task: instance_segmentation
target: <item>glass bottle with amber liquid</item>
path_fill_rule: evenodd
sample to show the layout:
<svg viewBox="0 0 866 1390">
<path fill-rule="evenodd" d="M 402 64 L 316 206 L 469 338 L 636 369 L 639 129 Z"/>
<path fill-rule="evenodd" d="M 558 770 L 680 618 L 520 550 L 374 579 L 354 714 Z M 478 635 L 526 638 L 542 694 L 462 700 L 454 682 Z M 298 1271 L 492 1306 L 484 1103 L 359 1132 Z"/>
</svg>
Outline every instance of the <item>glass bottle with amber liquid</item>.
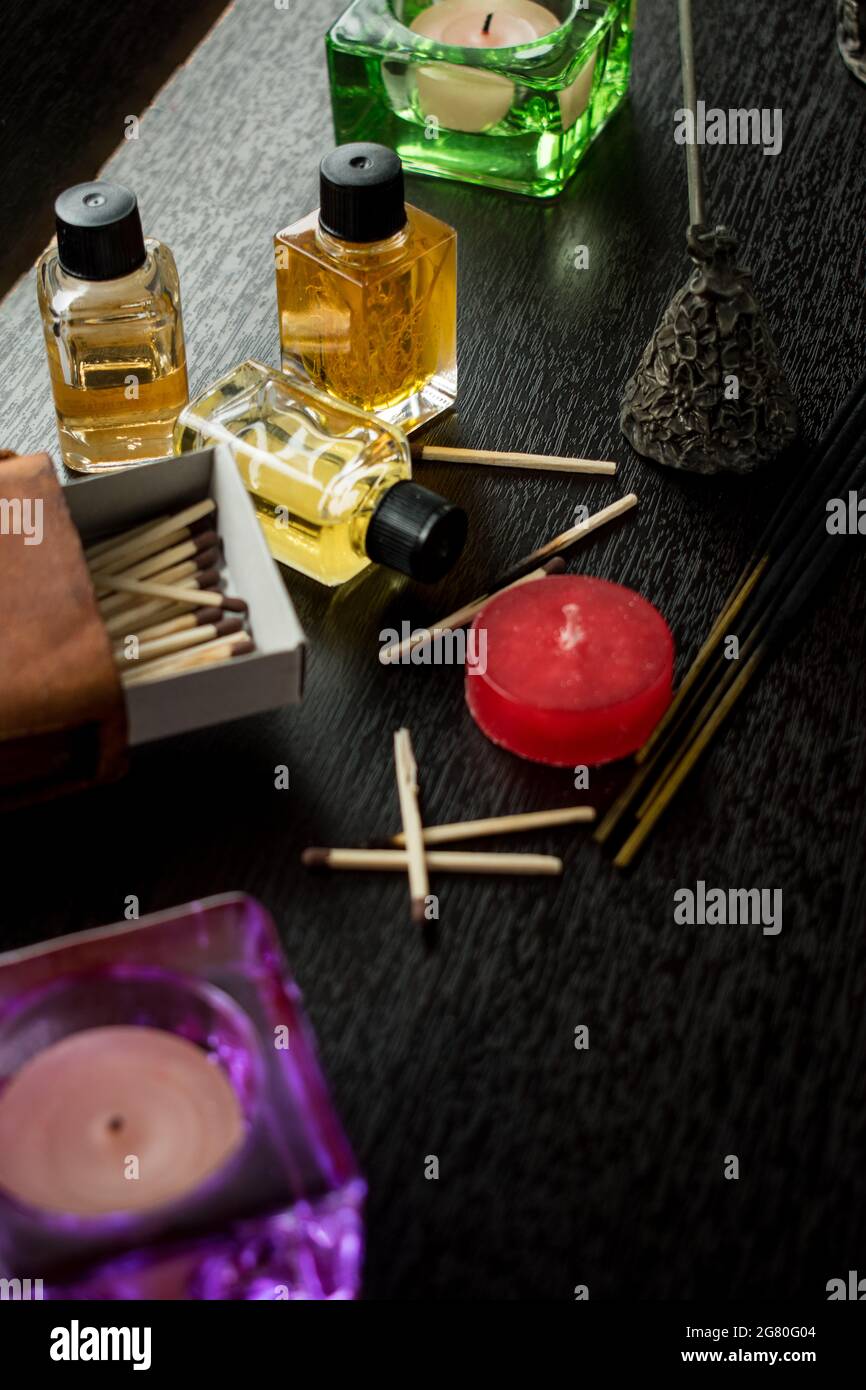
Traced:
<svg viewBox="0 0 866 1390">
<path fill-rule="evenodd" d="M 372 142 L 338 146 L 320 164 L 320 209 L 275 236 L 275 264 L 283 370 L 301 372 L 320 390 L 410 431 L 453 405 L 457 387 L 456 317 L 456 233 L 450 226 L 404 202 L 402 163 L 394 151 Z"/>
<path fill-rule="evenodd" d="M 57 243 L 42 256 L 37 267 L 37 285 L 62 455 L 69 468 L 90 474 L 172 454 L 174 422 L 189 397 L 178 276 L 171 250 L 159 241 L 143 237 L 136 197 L 127 187 L 103 180 L 74 186 L 60 195 L 55 204 Z"/>
<path fill-rule="evenodd" d="M 277 560 L 327 586 L 337 586 L 355 577 L 375 562 L 425 583 L 435 583 L 447 573 L 461 553 L 467 534 L 466 512 L 412 478 L 410 448 L 403 432 L 381 419 L 322 393 L 296 374 L 287 374 L 250 358 L 220 379 L 182 410 L 174 435 L 177 453 L 217 446 L 230 450 L 252 499 L 270 550 Z"/>
</svg>

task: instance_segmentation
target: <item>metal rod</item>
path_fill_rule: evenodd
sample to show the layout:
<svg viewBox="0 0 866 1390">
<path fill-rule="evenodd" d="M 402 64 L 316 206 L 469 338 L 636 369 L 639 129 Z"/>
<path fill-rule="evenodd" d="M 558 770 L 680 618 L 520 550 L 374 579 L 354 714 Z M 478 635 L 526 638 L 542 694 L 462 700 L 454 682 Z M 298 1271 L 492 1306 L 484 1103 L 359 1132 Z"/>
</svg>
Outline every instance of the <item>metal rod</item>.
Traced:
<svg viewBox="0 0 866 1390">
<path fill-rule="evenodd" d="M 679 0 L 679 23 L 683 95 L 684 105 L 692 114 L 692 140 L 686 143 L 686 149 L 690 218 L 690 225 L 704 224 L 704 191 L 699 146 L 697 142 L 697 99 L 691 0 Z"/>
</svg>

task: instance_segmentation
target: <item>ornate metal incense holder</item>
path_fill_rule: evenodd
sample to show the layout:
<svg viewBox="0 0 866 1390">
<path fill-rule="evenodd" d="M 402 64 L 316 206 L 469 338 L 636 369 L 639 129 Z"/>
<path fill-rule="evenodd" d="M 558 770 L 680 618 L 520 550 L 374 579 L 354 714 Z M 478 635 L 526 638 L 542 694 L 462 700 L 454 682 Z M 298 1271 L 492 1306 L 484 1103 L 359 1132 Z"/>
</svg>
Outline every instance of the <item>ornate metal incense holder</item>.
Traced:
<svg viewBox="0 0 866 1390">
<path fill-rule="evenodd" d="M 866 83 L 866 0 L 836 0 L 837 20 L 837 42 L 843 59 L 853 74 Z"/>
<path fill-rule="evenodd" d="M 691 215 L 686 247 L 696 267 L 685 286 L 674 295 L 625 390 L 620 420 L 622 431 L 637 452 L 668 466 L 699 473 L 748 472 L 770 461 L 797 437 L 797 418 L 793 398 L 762 311 L 754 293 L 750 272 L 736 263 L 737 240 L 725 226 L 709 227 L 705 222 L 699 147 L 693 143 L 686 145 Z M 685 106 L 695 113 L 696 99 L 690 0 L 680 0 L 680 28 Z"/>
</svg>

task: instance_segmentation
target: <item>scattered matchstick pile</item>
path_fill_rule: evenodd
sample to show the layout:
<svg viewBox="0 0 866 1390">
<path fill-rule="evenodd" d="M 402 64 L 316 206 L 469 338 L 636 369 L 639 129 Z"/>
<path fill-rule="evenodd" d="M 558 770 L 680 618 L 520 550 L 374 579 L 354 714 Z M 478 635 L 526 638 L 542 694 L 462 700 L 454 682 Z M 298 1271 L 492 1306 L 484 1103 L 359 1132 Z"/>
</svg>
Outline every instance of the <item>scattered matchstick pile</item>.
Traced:
<svg viewBox="0 0 866 1390">
<path fill-rule="evenodd" d="M 563 872 L 562 859 L 546 854 L 430 850 L 427 846 L 558 826 L 594 822 L 595 809 L 582 806 L 504 816 L 424 827 L 420 812 L 417 770 L 409 730 L 404 728 L 394 734 L 394 755 L 397 786 L 403 829 L 386 843 L 391 847 L 349 848 L 307 848 L 301 856 L 306 867 L 342 870 L 394 871 L 408 874 L 412 923 L 424 922 L 429 894 L 429 871 L 492 875 L 496 874 L 558 876 Z"/>
<path fill-rule="evenodd" d="M 449 632 L 469 625 L 493 595 L 518 585 L 540 579 L 549 574 L 562 572 L 566 567 L 560 553 L 607 523 L 614 520 L 637 505 L 638 497 L 631 493 L 553 538 L 547 543 L 518 562 L 494 581 L 489 592 L 445 617 L 429 629 L 418 629 L 403 641 L 380 650 L 379 659 L 382 664 L 397 664 L 403 662 L 415 651 Z"/>
<path fill-rule="evenodd" d="M 246 624 L 249 605 L 241 598 L 228 595 L 221 591 L 221 546 L 216 528 L 216 504 L 210 498 L 171 515 L 163 516 L 87 547 L 85 554 L 102 618 L 113 644 L 114 659 L 125 686 L 161 679 L 253 652 L 254 644 Z"/>
</svg>

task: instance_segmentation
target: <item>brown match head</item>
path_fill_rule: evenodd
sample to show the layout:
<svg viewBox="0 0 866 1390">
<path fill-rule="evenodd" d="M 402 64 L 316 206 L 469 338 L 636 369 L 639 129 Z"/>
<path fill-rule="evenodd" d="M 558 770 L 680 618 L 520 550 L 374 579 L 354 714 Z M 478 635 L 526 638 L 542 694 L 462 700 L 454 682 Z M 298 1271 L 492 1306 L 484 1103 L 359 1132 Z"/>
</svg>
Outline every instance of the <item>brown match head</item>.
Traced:
<svg viewBox="0 0 866 1390">
<path fill-rule="evenodd" d="M 236 618 L 229 618 L 218 621 L 215 625 L 215 632 L 220 637 L 236 633 L 243 629 L 243 620 Z M 213 609 L 210 614 L 213 616 Z"/>
<path fill-rule="evenodd" d="M 223 600 L 223 606 L 225 610 L 244 614 L 248 612 L 248 603 L 243 599 L 236 596 L 225 596 Z"/>
<path fill-rule="evenodd" d="M 426 918 L 426 903 L 424 898 L 414 898 L 411 904 L 411 921 L 413 925 L 424 925 Z"/>
<path fill-rule="evenodd" d="M 329 852 L 326 848 L 311 847 L 304 850 L 301 857 L 302 863 L 305 867 L 312 868 L 321 868 L 327 866 L 329 858 Z"/>
<path fill-rule="evenodd" d="M 211 590 L 217 588 L 220 579 L 220 575 L 217 569 L 198 572 L 195 578 L 195 584 L 197 588 Z"/>
<path fill-rule="evenodd" d="M 560 573 L 566 570 L 566 562 L 561 556 L 557 556 L 547 562 L 543 567 L 546 574 Z"/>
<path fill-rule="evenodd" d="M 237 644 L 232 651 L 232 656 L 235 657 L 253 653 L 256 649 L 255 644 L 251 639 L 250 640 Z"/>
<path fill-rule="evenodd" d="M 198 553 L 195 558 L 198 569 L 205 569 L 209 570 L 218 566 L 220 559 L 220 553 L 217 547 L 211 546 L 206 549 Z"/>
<path fill-rule="evenodd" d="M 199 552 L 217 548 L 219 543 L 219 538 L 216 531 L 210 528 L 193 537 L 196 549 Z"/>
</svg>

